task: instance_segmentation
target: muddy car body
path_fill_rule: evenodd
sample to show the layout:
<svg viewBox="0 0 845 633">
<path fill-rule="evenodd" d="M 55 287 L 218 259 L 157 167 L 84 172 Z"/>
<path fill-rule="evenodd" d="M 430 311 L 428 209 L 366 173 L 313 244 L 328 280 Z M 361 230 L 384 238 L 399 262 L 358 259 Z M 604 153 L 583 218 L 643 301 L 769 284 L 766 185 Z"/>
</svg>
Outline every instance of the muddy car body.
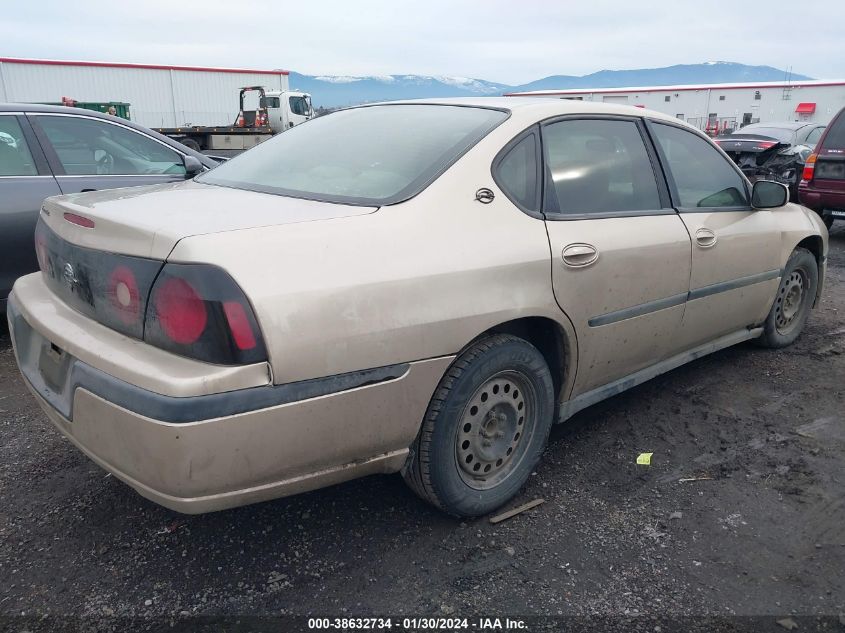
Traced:
<svg viewBox="0 0 845 633">
<path fill-rule="evenodd" d="M 16 357 L 29 386 L 53 423 L 90 457 L 148 498 L 182 512 L 204 512 L 291 494 L 368 474 L 400 471 L 419 495 L 455 515 L 483 515 L 516 494 L 541 455 L 552 422 L 711 351 L 753 338 L 774 347 L 794 341 L 822 288 L 828 236 L 817 215 L 787 201 L 783 185 L 760 182 L 753 189 L 738 169 L 704 135 L 665 115 L 628 107 L 553 100 L 507 98 L 385 104 L 336 112 L 293 129 L 189 183 L 49 199 L 44 205 L 37 241 L 42 272 L 19 279 L 10 298 L 9 316 Z"/>
</svg>

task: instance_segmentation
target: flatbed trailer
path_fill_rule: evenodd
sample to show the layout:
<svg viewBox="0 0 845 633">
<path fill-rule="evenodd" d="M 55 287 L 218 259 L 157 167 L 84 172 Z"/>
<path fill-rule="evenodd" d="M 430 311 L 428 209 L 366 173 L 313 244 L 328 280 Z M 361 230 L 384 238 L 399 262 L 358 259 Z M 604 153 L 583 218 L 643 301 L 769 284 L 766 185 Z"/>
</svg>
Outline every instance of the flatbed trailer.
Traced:
<svg viewBox="0 0 845 633">
<path fill-rule="evenodd" d="M 268 125 L 253 127 L 221 126 L 188 126 L 173 128 L 152 128 L 157 132 L 180 142 L 195 151 L 218 150 L 246 150 L 269 138 L 277 132 Z"/>
<path fill-rule="evenodd" d="M 270 91 L 261 86 L 249 86 L 241 88 L 239 97 L 240 109 L 234 124 L 219 126 L 195 126 L 189 125 L 173 128 L 153 128 L 158 132 L 180 142 L 195 151 L 242 151 L 251 148 L 274 135 L 306 121 L 315 116 L 309 94 L 295 91 Z M 245 95 L 258 92 L 258 108 L 254 110 L 245 109 Z"/>
</svg>

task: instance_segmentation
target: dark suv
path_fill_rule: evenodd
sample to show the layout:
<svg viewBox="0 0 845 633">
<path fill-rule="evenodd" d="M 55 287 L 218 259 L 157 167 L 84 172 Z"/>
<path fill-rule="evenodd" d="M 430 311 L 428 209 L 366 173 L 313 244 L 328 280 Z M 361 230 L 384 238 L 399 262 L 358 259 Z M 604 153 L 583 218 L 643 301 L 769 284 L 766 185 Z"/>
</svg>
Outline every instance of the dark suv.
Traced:
<svg viewBox="0 0 845 633">
<path fill-rule="evenodd" d="M 799 186 L 799 196 L 802 203 L 820 214 L 829 229 L 832 225 L 835 219 L 845 220 L 845 107 L 833 119 L 818 142 L 815 152 L 808 157 Z"/>
</svg>

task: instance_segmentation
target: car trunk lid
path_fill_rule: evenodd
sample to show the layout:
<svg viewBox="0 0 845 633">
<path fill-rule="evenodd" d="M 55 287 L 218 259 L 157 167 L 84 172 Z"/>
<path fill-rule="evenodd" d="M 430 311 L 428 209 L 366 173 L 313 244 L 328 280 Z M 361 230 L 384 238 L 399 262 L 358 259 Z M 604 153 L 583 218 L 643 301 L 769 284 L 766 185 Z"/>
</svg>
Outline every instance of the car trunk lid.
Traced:
<svg viewBox="0 0 845 633">
<path fill-rule="evenodd" d="M 760 135 L 735 135 L 716 137 L 715 141 L 728 155 L 751 154 L 757 154 L 770 151 L 789 146 L 789 144 L 781 142 L 774 138 Z"/>
<path fill-rule="evenodd" d="M 190 236 L 321 220 L 373 213 L 378 207 L 354 206 L 285 197 L 187 181 L 183 183 L 147 186 L 70 195 L 47 199 L 43 204 L 42 219 L 59 237 L 81 247 L 164 261 L 179 240 Z"/>
</svg>

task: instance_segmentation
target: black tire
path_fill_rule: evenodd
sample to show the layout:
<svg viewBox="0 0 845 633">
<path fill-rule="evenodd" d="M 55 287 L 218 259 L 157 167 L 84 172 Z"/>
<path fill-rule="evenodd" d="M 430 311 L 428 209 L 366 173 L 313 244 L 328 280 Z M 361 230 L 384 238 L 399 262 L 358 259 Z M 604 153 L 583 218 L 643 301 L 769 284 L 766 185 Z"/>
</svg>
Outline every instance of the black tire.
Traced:
<svg viewBox="0 0 845 633">
<path fill-rule="evenodd" d="M 834 222 L 834 216 L 829 214 L 822 216 L 822 219 L 827 229 L 830 230 Z"/>
<path fill-rule="evenodd" d="M 788 260 L 784 270 L 774 303 L 764 324 L 764 333 L 756 340 L 759 345 L 770 348 L 779 348 L 787 346 L 794 342 L 802 331 L 814 301 L 818 285 L 818 267 L 815 257 L 805 248 L 796 248 Z"/>
<path fill-rule="evenodd" d="M 441 380 L 429 405 L 422 427 L 403 471 L 406 482 L 421 497 L 447 513 L 461 517 L 483 516 L 506 503 L 520 490 L 537 463 L 546 444 L 552 423 L 554 404 L 554 387 L 550 371 L 542 354 L 527 341 L 510 335 L 496 334 L 479 340 L 459 355 Z"/>
<path fill-rule="evenodd" d="M 196 152 L 200 152 L 201 150 L 200 144 L 193 138 L 184 138 L 179 140 L 180 143 L 186 147 Z"/>
</svg>

